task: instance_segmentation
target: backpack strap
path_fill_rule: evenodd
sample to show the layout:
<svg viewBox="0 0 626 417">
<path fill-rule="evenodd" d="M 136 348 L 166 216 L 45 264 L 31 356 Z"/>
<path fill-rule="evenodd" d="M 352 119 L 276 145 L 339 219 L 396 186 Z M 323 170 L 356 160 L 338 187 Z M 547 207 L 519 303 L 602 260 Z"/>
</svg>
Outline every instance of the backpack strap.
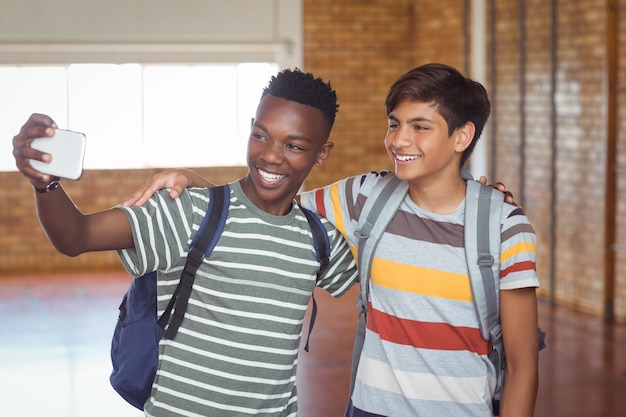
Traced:
<svg viewBox="0 0 626 417">
<path fill-rule="evenodd" d="M 367 317 L 367 309 L 369 298 L 369 285 L 371 268 L 374 252 L 380 238 L 395 215 L 401 203 L 404 199 L 408 191 L 408 182 L 399 180 L 394 174 L 388 173 L 375 184 L 368 197 L 359 216 L 355 234 L 358 239 L 358 249 L 357 262 L 360 286 L 360 293 L 357 299 L 357 307 L 360 309 L 352 357 L 352 369 L 350 385 L 350 396 L 353 391 L 356 378 L 356 374 L 365 337 Z"/>
<path fill-rule="evenodd" d="M 499 332 L 499 296 L 501 224 L 500 223 L 502 206 L 504 199 L 503 194 L 492 187 L 482 185 L 474 181 L 468 181 L 465 206 L 465 248 L 472 290 L 480 322 L 481 334 L 485 340 L 492 340 L 492 332 Z"/>
<path fill-rule="evenodd" d="M 178 285 L 172 296 L 164 313 L 159 319 L 159 325 L 164 328 L 174 310 L 171 320 L 164 334 L 165 339 L 174 339 L 184 318 L 196 273 L 204 258 L 210 256 L 223 230 L 226 221 L 230 199 L 230 190 L 228 185 L 209 188 L 210 198 L 207 210 L 198 231 L 191 242 L 185 265 Z"/>
<path fill-rule="evenodd" d="M 300 207 L 308 221 L 313 238 L 317 259 L 320 263 L 320 268 L 317 275 L 318 279 L 323 271 L 328 267 L 330 254 L 330 241 L 328 234 L 319 217 L 314 214 L 309 210 L 303 207 Z M 317 311 L 317 305 L 313 292 L 312 294 L 312 308 L 307 339 L 304 349 L 307 353 L 309 350 L 309 342 L 311 333 L 316 319 Z"/>
<path fill-rule="evenodd" d="M 481 334 L 484 339 L 491 342 L 493 348 L 488 357 L 496 369 L 496 386 L 492 403 L 494 415 L 499 415 L 499 411 L 504 378 L 505 361 L 499 312 L 499 295 L 501 232 L 501 212 L 504 201 L 504 195 L 492 187 L 483 185 L 468 179 L 465 204 L 465 223 L 464 227 L 466 256 L 471 286 L 474 302 L 478 315 Z"/>
<path fill-rule="evenodd" d="M 308 221 L 313 236 L 315 251 L 316 251 L 317 259 L 320 263 L 320 273 L 329 266 L 330 249 L 330 241 L 328 234 L 319 217 L 304 207 L 300 207 Z"/>
<path fill-rule="evenodd" d="M 373 256 L 376 247 L 380 238 L 393 218 L 408 191 L 408 182 L 399 180 L 394 174 L 389 173 L 376 183 L 368 197 L 359 216 L 355 234 L 358 239 L 358 253 L 357 258 L 361 293 L 360 295 L 361 309 L 366 311 L 369 298 L 369 281 Z"/>
</svg>

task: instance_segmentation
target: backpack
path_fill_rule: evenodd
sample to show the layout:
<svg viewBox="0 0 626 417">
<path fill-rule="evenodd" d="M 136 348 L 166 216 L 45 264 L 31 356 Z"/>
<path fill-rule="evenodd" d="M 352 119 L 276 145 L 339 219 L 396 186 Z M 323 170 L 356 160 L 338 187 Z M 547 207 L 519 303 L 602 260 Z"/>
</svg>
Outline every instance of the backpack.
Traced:
<svg viewBox="0 0 626 417">
<path fill-rule="evenodd" d="M 494 188 L 477 183 L 466 169 L 462 169 L 462 177 L 467 181 L 465 208 L 464 243 L 473 297 L 478 314 L 482 337 L 492 343 L 493 351 L 487 356 L 496 369 L 497 379 L 493 400 L 493 415 L 499 415 L 499 407 L 505 380 L 506 362 L 499 317 L 499 293 L 501 230 L 500 219 L 505 196 Z M 387 173 L 373 188 L 363 208 L 358 221 L 356 235 L 358 239 L 358 267 L 361 292 L 358 297 L 359 315 L 352 362 L 352 372 L 350 386 L 350 396 L 354 389 L 356 373 L 365 336 L 366 326 L 367 305 L 369 298 L 369 279 L 374 252 L 378 241 L 391 221 L 408 191 L 408 182 L 399 180 L 393 173 Z M 538 327 L 539 343 L 538 350 L 545 348 L 545 333 Z"/>
<path fill-rule="evenodd" d="M 113 334 L 110 353 L 113 369 L 109 379 L 112 386 L 128 403 L 141 410 L 150 395 L 158 364 L 158 346 L 161 338 L 173 339 L 182 323 L 197 270 L 205 257 L 209 257 L 223 231 L 227 216 L 230 200 L 230 189 L 228 184 L 209 189 L 210 197 L 208 208 L 198 231 L 192 240 L 186 263 L 179 282 L 163 314 L 157 320 L 157 272 L 150 272 L 133 279 L 119 307 L 120 312 Z M 330 241 L 326 230 L 318 217 L 308 210 L 301 208 L 307 218 L 313 237 L 313 241 L 320 267 L 317 277 L 329 265 Z M 308 351 L 309 341 L 317 310 L 315 299 L 311 297 L 313 302 L 308 334 L 305 350 Z"/>
</svg>

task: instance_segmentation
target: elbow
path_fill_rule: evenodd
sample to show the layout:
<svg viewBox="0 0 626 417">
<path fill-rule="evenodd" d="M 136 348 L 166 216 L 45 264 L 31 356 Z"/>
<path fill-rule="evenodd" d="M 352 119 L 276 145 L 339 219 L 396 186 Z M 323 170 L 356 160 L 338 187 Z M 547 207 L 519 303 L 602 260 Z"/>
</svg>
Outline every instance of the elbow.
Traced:
<svg viewBox="0 0 626 417">
<path fill-rule="evenodd" d="M 55 244 L 53 242 L 53 245 L 57 251 L 63 254 L 64 255 L 71 257 L 75 257 L 83 253 L 83 251 L 81 251 L 74 247 L 69 247 L 65 245 Z"/>
<path fill-rule="evenodd" d="M 57 251 L 62 254 L 71 257 L 75 257 L 85 252 L 80 244 L 77 239 L 67 239 L 69 238 L 61 239 L 53 239 L 49 237 L 49 239 L 52 244 Z"/>
<path fill-rule="evenodd" d="M 83 253 L 84 252 L 73 250 L 59 250 L 59 252 L 67 256 L 71 257 L 75 257 Z"/>
</svg>

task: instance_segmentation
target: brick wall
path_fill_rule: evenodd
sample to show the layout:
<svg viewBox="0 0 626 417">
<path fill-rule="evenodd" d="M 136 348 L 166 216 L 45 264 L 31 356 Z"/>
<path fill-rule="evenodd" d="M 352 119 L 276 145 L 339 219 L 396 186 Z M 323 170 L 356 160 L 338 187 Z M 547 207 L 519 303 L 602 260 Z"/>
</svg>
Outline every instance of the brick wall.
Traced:
<svg viewBox="0 0 626 417">
<path fill-rule="evenodd" d="M 1 209 L 0 214 L 0 277 L 5 274 L 62 271 L 113 270 L 123 270 L 115 252 L 110 251 L 84 254 L 74 258 L 68 257 L 57 252 L 48 241 L 40 227 L 36 216 L 33 199 L 33 191 L 30 184 L 21 174 L 14 172 L 0 172 L 0 183 L 5 185 L 0 188 Z M 122 202 L 158 170 L 86 170 L 79 181 L 63 181 L 63 185 L 82 212 L 89 213 L 111 207 Z M 232 180 L 245 175 L 246 167 L 237 168 L 215 168 L 198 170 L 201 174 L 218 183 Z"/>
<path fill-rule="evenodd" d="M 626 316 L 626 0 L 618 0 L 616 4 L 616 12 L 615 19 L 616 23 L 615 32 L 616 46 L 615 50 L 616 56 L 616 103 L 617 110 L 614 125 L 609 127 L 614 129 L 616 137 L 615 156 L 616 186 L 614 192 L 617 203 L 615 216 L 617 220 L 615 235 L 616 250 L 615 269 L 615 301 L 614 305 L 616 317 L 625 321 Z"/>
<path fill-rule="evenodd" d="M 463 0 L 447 1 L 431 0 L 418 2 L 407 0 L 305 0 L 304 5 L 304 57 L 306 70 L 331 81 L 338 94 L 340 108 L 331 139 L 336 144 L 330 159 L 324 166 L 314 170 L 307 183 L 307 187 L 318 187 L 348 176 L 368 171 L 391 168 L 383 143 L 387 125 L 384 102 L 388 88 L 399 75 L 418 65 L 434 61 L 443 62 L 463 70 L 464 65 L 463 42 Z"/>
<path fill-rule="evenodd" d="M 523 205 L 538 233 L 539 243 L 538 269 L 542 284 L 541 294 L 550 295 L 556 300 L 599 315 L 605 312 L 605 295 L 611 291 L 611 278 L 605 274 L 611 249 L 606 243 L 607 224 L 606 205 L 612 195 L 607 192 L 609 149 L 609 105 L 608 90 L 610 57 L 609 8 L 605 0 L 557 1 L 557 20 L 552 20 L 551 2 L 527 0 L 522 11 L 519 2 L 495 2 L 495 51 L 492 60 L 494 78 L 490 80 L 494 107 L 491 141 L 495 147 L 494 176 L 516 192 L 517 201 Z M 615 262 L 616 316 L 625 318 L 625 294 L 624 256 L 618 254 Z M 621 69 L 621 86 L 625 83 L 624 62 L 616 60 Z M 617 56 L 624 56 L 624 27 L 620 27 L 622 50 Z M 618 227 L 622 228 L 625 220 L 623 213 L 616 216 Z M 557 37 L 553 55 L 551 31 L 553 26 Z M 626 149 L 622 132 L 621 151 L 622 164 Z M 626 236 L 623 232 L 616 237 L 616 242 L 626 242 Z M 625 104 L 622 97 L 622 104 L 616 107 L 623 117 Z M 552 181 L 557 192 L 552 194 Z M 551 80 L 553 67 L 555 83 Z"/>
</svg>

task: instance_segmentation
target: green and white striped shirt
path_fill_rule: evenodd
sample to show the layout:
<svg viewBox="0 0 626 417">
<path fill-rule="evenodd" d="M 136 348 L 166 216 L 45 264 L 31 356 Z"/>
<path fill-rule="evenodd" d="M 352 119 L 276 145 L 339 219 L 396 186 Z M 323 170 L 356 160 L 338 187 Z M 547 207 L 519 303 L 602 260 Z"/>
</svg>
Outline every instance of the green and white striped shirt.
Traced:
<svg viewBox="0 0 626 417">
<path fill-rule="evenodd" d="M 342 296 L 357 280 L 355 262 L 345 241 L 335 228 L 323 219 L 331 241 L 330 265 L 316 282 L 319 267 L 308 222 L 296 203 L 288 215 L 276 216 L 260 210 L 244 195 L 238 182 L 232 182 L 229 213 L 224 230 L 212 254 L 198 269 L 185 318 L 174 340 L 161 340 L 159 366 L 153 386 L 152 395 L 145 405 L 145 413 L 149 416 L 234 416 L 249 415 L 272 416 L 295 416 L 297 410 L 296 375 L 297 357 L 305 312 L 315 285 L 321 287 L 335 297 Z M 158 315 L 164 310 L 177 284 L 186 259 L 188 246 L 203 219 L 209 198 L 208 189 L 194 188 L 186 190 L 180 198 L 172 200 L 165 189 L 157 193 L 142 207 L 123 208 L 131 223 L 135 245 L 135 249 L 119 251 L 120 258 L 131 275 L 138 276 L 153 270 L 158 270 Z"/>
</svg>

